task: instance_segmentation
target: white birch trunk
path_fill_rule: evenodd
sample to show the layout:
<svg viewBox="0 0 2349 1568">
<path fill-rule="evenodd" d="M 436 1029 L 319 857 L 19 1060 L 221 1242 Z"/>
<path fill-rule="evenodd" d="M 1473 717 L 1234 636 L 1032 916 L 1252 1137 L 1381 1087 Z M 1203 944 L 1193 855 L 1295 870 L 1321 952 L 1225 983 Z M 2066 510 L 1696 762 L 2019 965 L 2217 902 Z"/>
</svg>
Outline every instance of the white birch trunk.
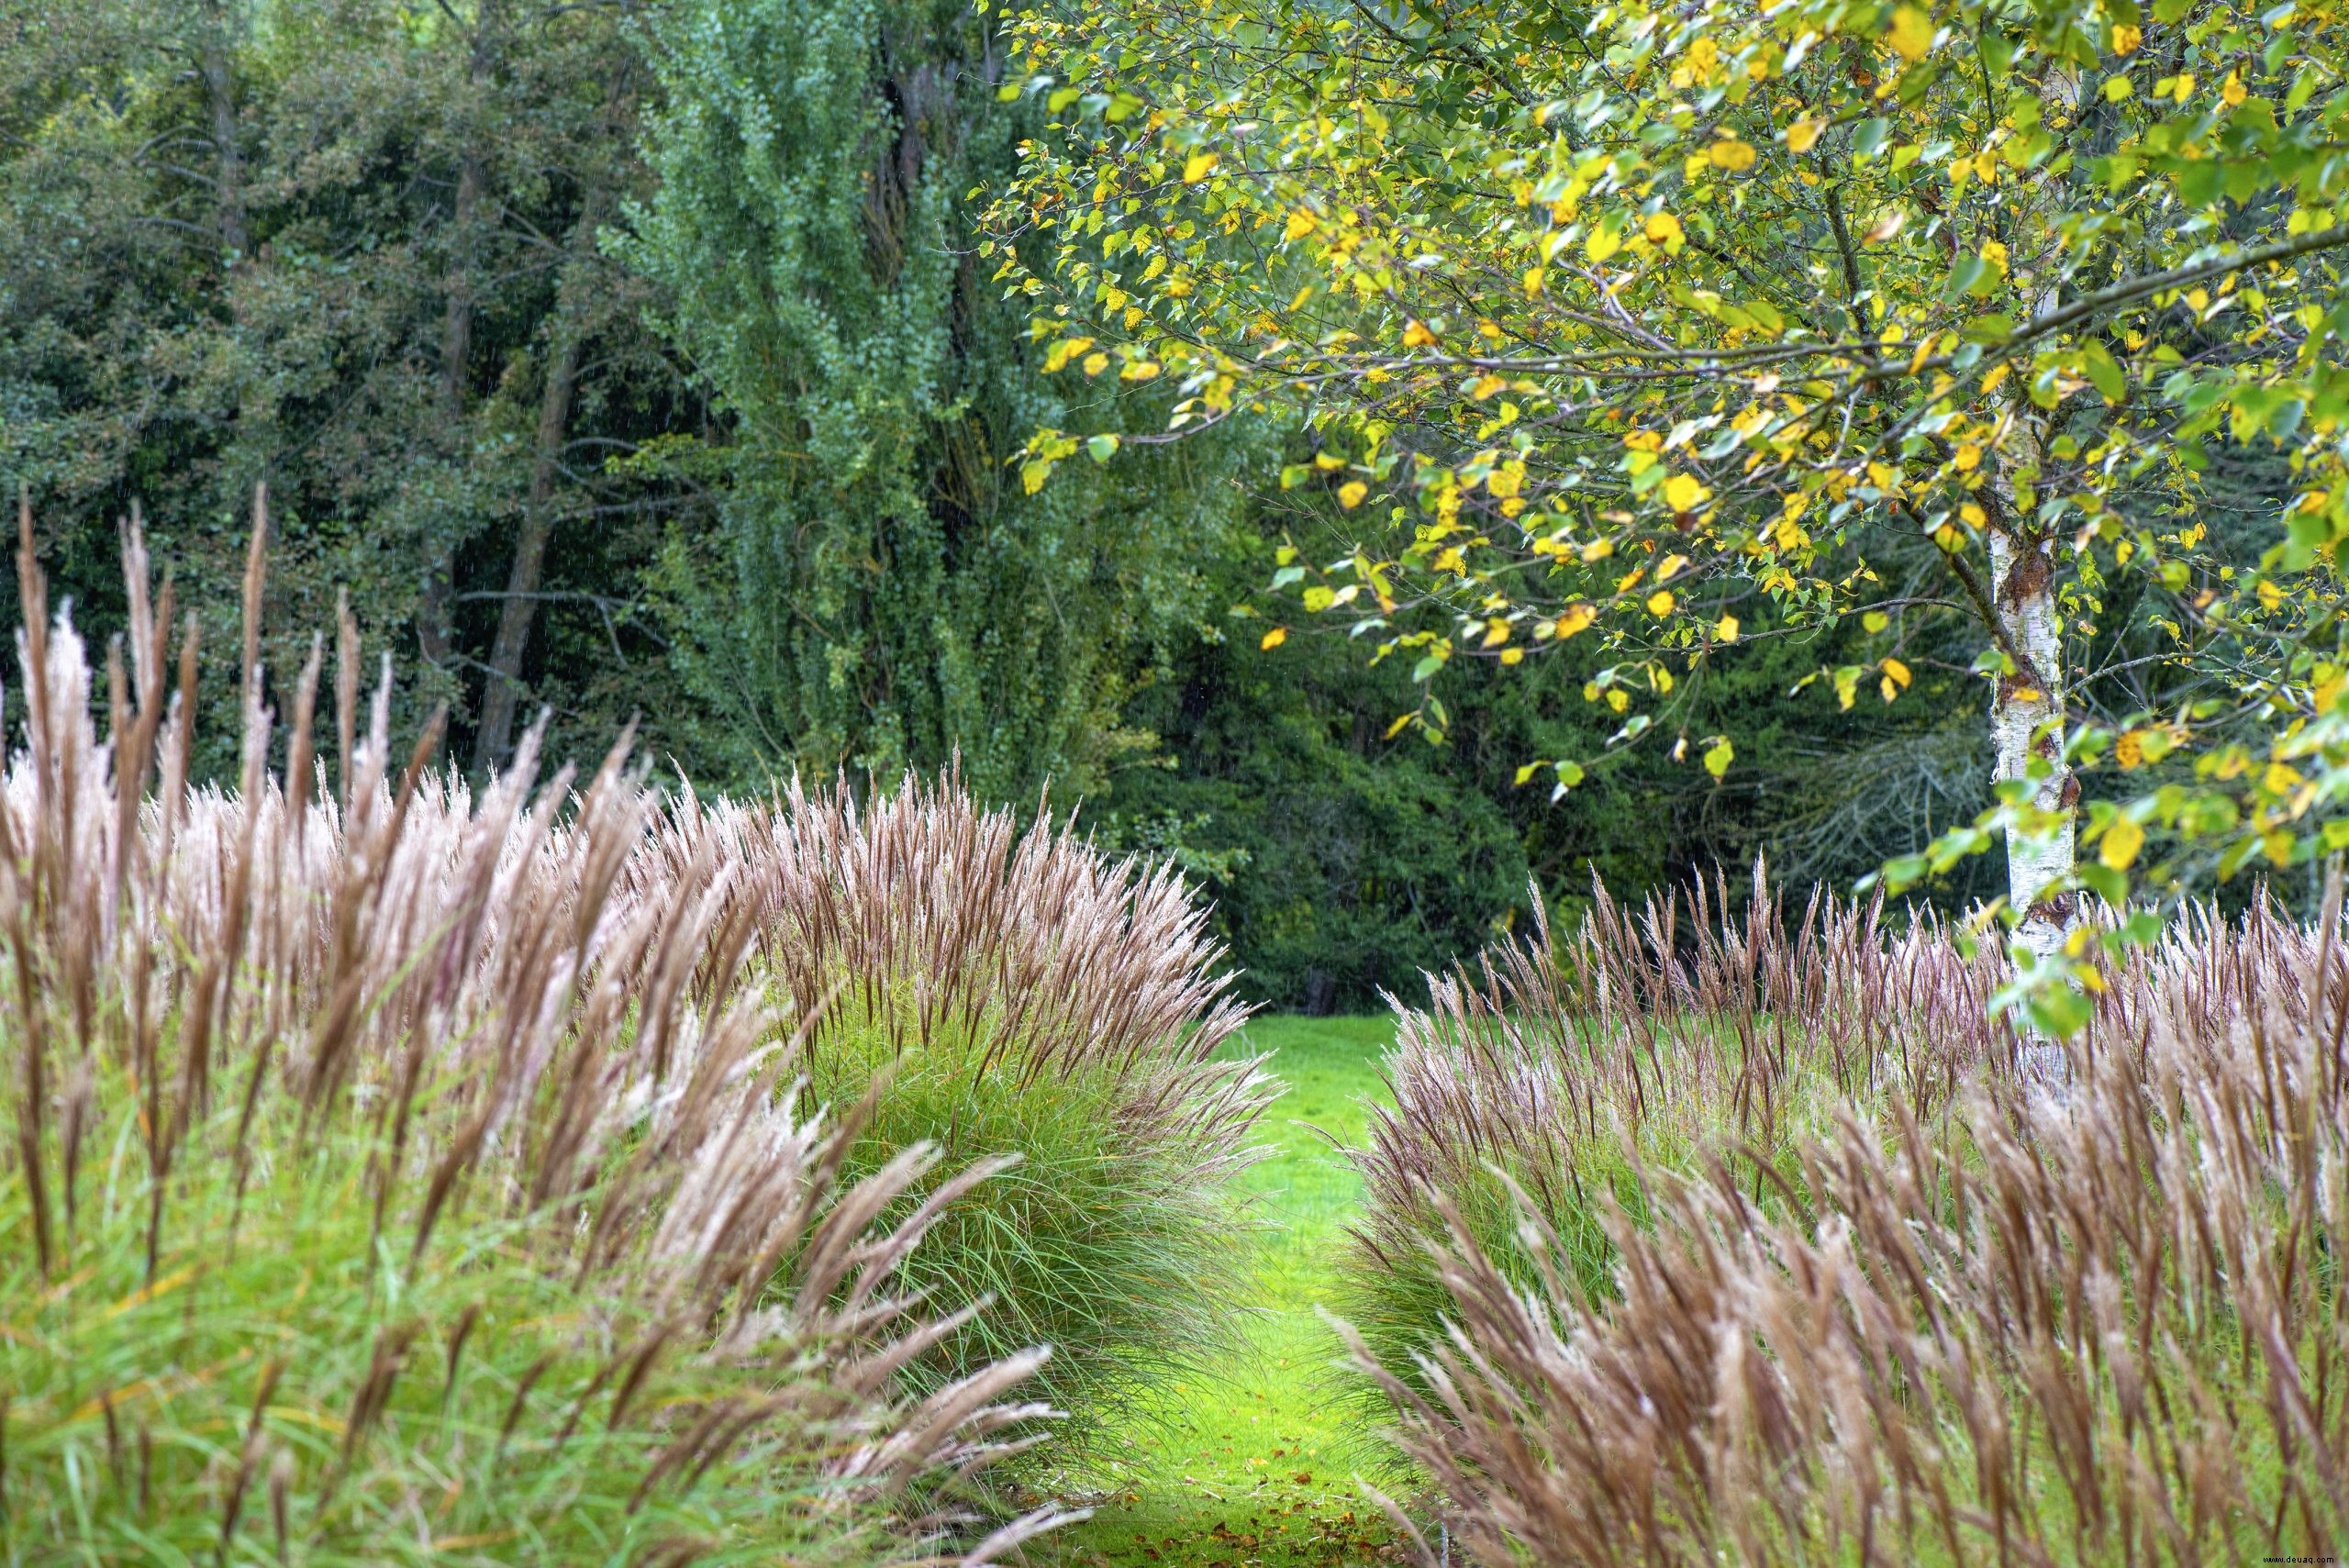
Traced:
<svg viewBox="0 0 2349 1568">
<path fill-rule="evenodd" d="M 1994 781 L 2030 780 L 2032 804 L 2054 819 L 2046 832 L 2008 828 L 2009 900 L 2018 917 L 2015 942 L 2040 963 L 2059 953 L 2078 920 L 2076 895 L 2049 888 L 2074 872 L 2078 780 L 2064 758 L 2066 695 L 2052 543 L 2031 527 L 2030 513 L 2019 504 L 2013 470 L 2027 469 L 2036 484 L 2044 452 L 2038 418 L 2019 388 L 2010 387 L 1996 493 L 2000 511 L 1987 532 L 1993 605 L 2014 669 L 1995 684 L 1989 713 L 1995 751 Z M 2060 1044 L 2027 1027 L 2023 1067 L 2043 1084 L 2068 1082 L 2068 1058 Z M 2079 95 L 2076 72 L 2058 69 L 2045 83 L 2050 98 L 2076 111 Z M 2046 287 L 2031 301 L 2034 315 L 2055 306 L 2058 292 Z M 2039 777 L 2032 779 L 2034 760 L 2046 764 Z"/>
<path fill-rule="evenodd" d="M 2043 542 L 1993 529 L 1989 537 L 1993 596 L 2005 636 L 2015 655 L 2016 670 L 1997 682 L 1989 712 L 1996 755 L 1994 780 L 2029 779 L 2034 755 L 2047 763 L 2046 774 L 2034 782 L 2030 799 L 2043 810 L 2061 818 L 2057 828 L 2043 836 L 2010 828 L 2008 840 L 2009 902 L 2021 918 L 2017 940 L 2040 959 L 2058 951 L 2075 921 L 2070 895 L 2042 896 L 2049 885 L 2068 875 L 2074 867 L 2076 781 L 2062 756 L 2065 708 L 2061 646 L 2054 593 L 2054 565 Z"/>
</svg>

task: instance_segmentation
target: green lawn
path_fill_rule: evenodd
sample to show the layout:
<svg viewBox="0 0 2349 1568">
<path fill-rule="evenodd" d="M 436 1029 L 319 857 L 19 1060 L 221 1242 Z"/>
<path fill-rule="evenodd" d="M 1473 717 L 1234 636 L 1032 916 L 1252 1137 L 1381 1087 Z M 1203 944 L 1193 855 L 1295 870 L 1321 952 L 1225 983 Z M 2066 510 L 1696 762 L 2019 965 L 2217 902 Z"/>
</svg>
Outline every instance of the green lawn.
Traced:
<svg viewBox="0 0 2349 1568">
<path fill-rule="evenodd" d="M 1274 1053 L 1270 1066 L 1289 1086 L 1260 1131 L 1278 1151 L 1244 1177 L 1264 1226 L 1257 1271 L 1261 1297 L 1244 1356 L 1160 1392 L 1157 1402 L 1091 1462 L 1056 1479 L 1056 1490 L 1096 1506 L 1094 1518 L 1060 1535 L 1039 1557 L 1067 1568 L 1164 1563 L 1178 1568 L 1285 1568 L 1376 1562 L 1390 1557 L 1384 1521 L 1354 1491 L 1353 1473 L 1376 1463 L 1361 1406 L 1348 1403 L 1332 1369 L 1340 1346 L 1315 1310 L 1328 1300 L 1336 1250 L 1361 1201 L 1359 1180 L 1320 1132 L 1352 1144 L 1364 1131 L 1363 1096 L 1385 1094 L 1375 1076 L 1375 1061 L 1393 1040 L 1388 1018 L 1258 1019 L 1236 1047 Z"/>
</svg>

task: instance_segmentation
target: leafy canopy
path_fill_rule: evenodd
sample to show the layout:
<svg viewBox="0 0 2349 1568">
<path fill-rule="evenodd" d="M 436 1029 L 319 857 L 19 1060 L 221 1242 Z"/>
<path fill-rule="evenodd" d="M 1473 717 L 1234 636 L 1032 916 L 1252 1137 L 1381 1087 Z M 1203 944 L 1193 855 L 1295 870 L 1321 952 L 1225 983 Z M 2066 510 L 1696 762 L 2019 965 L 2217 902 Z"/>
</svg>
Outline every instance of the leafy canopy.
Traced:
<svg viewBox="0 0 2349 1568">
<path fill-rule="evenodd" d="M 1318 450 L 1282 480 L 1356 525 L 1356 549 L 1327 563 L 1285 555 L 1274 585 L 1414 663 L 1426 697 L 1395 724 L 1443 730 L 1437 676 L 1463 657 L 1513 664 L 1570 644 L 1604 647 L 1584 695 L 1622 715 L 1612 748 L 1670 733 L 1672 694 L 1742 637 L 1809 633 L 1854 615 L 1873 638 L 1871 661 L 1816 672 L 1842 706 L 1910 687 L 1904 639 L 1932 614 L 1978 621 L 1984 675 L 2017 679 L 1985 568 L 1993 534 L 2053 551 L 2067 642 L 2124 636 L 2124 668 L 2065 741 L 2070 761 L 2158 769 L 2159 788 L 2091 806 L 2098 858 L 2077 879 L 2118 897 L 2151 828 L 2200 839 L 2223 873 L 2259 855 L 2283 865 L 2336 841 L 2310 829 L 2340 791 L 2342 661 L 2333 547 L 2349 524 L 2340 251 L 2349 241 L 2349 107 L 2337 6 L 1967 0 L 1955 3 L 1456 0 L 1313 5 L 1286 0 L 1037 0 L 1008 18 L 1022 79 L 1053 117 L 990 213 L 996 279 L 1029 300 L 1048 371 L 1179 385 L 1163 439 L 1257 409 L 1302 418 Z M 2018 779 L 1991 814 L 1890 868 L 1913 879 L 2047 813 Z M 2214 461 L 2262 468 L 2254 537 L 2215 537 L 2199 517 Z M 1718 776 L 1735 761 L 1733 734 L 1675 738 Z M 1077 444 L 1044 428 L 1025 453 L 1031 485 Z M 1534 758 L 1564 790 L 1601 758 Z"/>
</svg>

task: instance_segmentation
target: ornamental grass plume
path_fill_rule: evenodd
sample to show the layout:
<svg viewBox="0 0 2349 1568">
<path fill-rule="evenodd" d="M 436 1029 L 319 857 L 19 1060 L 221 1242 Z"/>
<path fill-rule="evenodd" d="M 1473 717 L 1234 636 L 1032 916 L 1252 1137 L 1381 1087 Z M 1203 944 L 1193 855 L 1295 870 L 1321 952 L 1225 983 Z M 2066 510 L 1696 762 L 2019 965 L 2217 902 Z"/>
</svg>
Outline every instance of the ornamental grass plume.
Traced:
<svg viewBox="0 0 2349 1568">
<path fill-rule="evenodd" d="M 242 777 L 232 792 L 188 786 L 198 661 L 193 624 L 173 662 L 171 588 L 154 598 L 138 528 L 125 532 L 129 630 L 108 656 L 101 740 L 83 644 L 63 615 L 50 624 L 27 516 L 19 556 L 26 727 L 0 792 L 0 1018 L 8 1156 L 0 1188 L 0 1527 L 11 1562 L 540 1563 L 901 1560 L 945 1546 L 958 1479 L 1015 1450 L 1043 1407 L 1008 1401 L 1045 1358 L 1029 1349 L 906 1398 L 896 1375 L 968 1324 L 910 1296 L 903 1273 L 933 1223 L 996 1172 L 914 1143 L 862 1176 L 841 1168 L 865 1129 L 797 1109 L 804 1033 L 740 980 L 726 923 L 738 868 L 708 862 L 666 884 L 634 877 L 656 807 L 619 747 L 577 794 L 566 771 L 534 791 L 535 742 L 480 796 L 428 772 L 430 735 L 399 765 L 387 737 L 388 672 L 362 728 L 355 631 L 345 622 L 334 689 L 343 774 L 328 792 L 312 747 L 322 651 L 299 674 L 284 777 L 267 768 L 275 728 L 256 656 L 262 541 L 257 527 L 246 592 Z M 1056 1521 L 1031 1515 L 967 1551 L 974 1563 Z"/>
<path fill-rule="evenodd" d="M 733 897 L 725 923 L 748 948 L 747 965 L 791 1013 L 807 1019 L 807 1067 L 820 1100 L 866 1105 L 847 1172 L 886 1170 L 907 1149 L 931 1143 L 954 1162 L 1005 1155 L 1019 1162 L 941 1213 L 904 1274 L 943 1309 L 995 1302 L 950 1338 L 943 1361 L 908 1365 L 915 1388 L 963 1374 L 1029 1342 L 1055 1348 L 1038 1383 L 1070 1418 L 1058 1440 L 1082 1437 L 1148 1380 L 1232 1349 L 1237 1304 L 1246 1300 L 1249 1226 L 1230 1179 L 1257 1155 L 1249 1134 L 1275 1089 L 1257 1060 L 1219 1051 L 1244 1021 L 1199 910 L 1174 870 L 1105 856 L 1047 815 L 1022 830 L 1011 812 L 978 807 L 952 776 L 857 801 L 843 785 L 812 795 L 796 784 L 767 806 L 679 802 L 660 836 L 666 879 L 702 858 L 728 868 Z"/>
<path fill-rule="evenodd" d="M 1535 1276 L 1521 1240 L 1520 1194 L 1549 1228 L 1561 1250 L 1553 1261 L 1595 1295 L 1609 1294 L 1619 1257 L 1604 1218 L 1610 1205 L 1647 1217 L 1652 1171 L 1690 1170 L 1709 1152 L 1737 1168 L 1754 1202 L 1767 1204 L 1802 1173 L 1791 1152 L 1796 1137 L 1830 1129 L 1839 1106 L 1901 1106 L 1930 1121 L 1980 1063 L 2009 1062 L 2017 1042 L 1988 1005 L 2004 976 L 1995 955 L 1965 955 L 1931 919 L 1898 933 L 1886 928 L 1880 904 L 1838 901 L 1816 892 L 1792 918 L 1757 862 L 1753 895 L 1742 916 L 1731 915 L 1725 883 L 1649 897 L 1636 915 L 1595 882 L 1592 905 L 1573 933 L 1554 933 L 1537 896 L 1533 940 L 1497 945 L 1448 976 L 1431 976 L 1426 1007 L 1396 1006 L 1397 1041 L 1382 1068 L 1394 1105 L 1371 1108 L 1367 1144 L 1352 1157 L 1365 1183 L 1366 1210 L 1342 1268 L 1341 1310 L 1386 1364 L 1408 1369 L 1413 1351 L 1439 1335 L 1451 1306 L 1430 1248 L 1460 1223 L 1496 1263 L 1527 1284 Z"/>
<path fill-rule="evenodd" d="M 1354 1358 L 1391 1401 L 1399 1437 L 1464 1556 L 1495 1568 L 1624 1562 L 2113 1563 L 2321 1556 L 2349 1539 L 2349 1084 L 2343 1044 L 2349 1004 L 2336 876 L 2318 926 L 2301 929 L 2263 906 L 2238 923 L 2191 915 L 2141 967 L 2118 976 L 2070 1053 L 2070 1095 L 2036 1094 L 2009 1073 L 1969 1070 L 1946 1101 L 1899 1093 L 1842 1102 L 1761 1167 L 1723 1140 L 1695 1150 L 1679 1172 L 1641 1160 L 1642 1210 L 1599 1193 L 1589 1208 L 1614 1257 L 1604 1288 L 1593 1288 L 1539 1196 L 1525 1191 L 1517 1253 L 1496 1253 L 1463 1208 L 1439 1191 L 1426 1194 L 1449 1228 L 1432 1257 L 1447 1324 L 1402 1358 L 1355 1334 Z M 1845 1018 L 1849 1051 L 1892 1059 L 1911 1024 L 1890 1011 L 1859 1009 Z M 1925 1026 L 1971 1051 L 1953 1020 Z"/>
</svg>

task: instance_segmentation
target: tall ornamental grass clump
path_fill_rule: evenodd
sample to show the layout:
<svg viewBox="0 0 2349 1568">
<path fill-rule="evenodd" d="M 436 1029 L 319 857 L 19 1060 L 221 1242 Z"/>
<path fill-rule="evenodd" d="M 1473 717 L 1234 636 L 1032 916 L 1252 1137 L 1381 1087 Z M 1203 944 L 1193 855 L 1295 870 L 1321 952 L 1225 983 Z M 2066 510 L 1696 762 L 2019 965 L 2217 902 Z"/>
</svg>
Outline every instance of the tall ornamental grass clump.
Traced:
<svg viewBox="0 0 2349 1568">
<path fill-rule="evenodd" d="M 481 797 L 392 760 L 384 691 L 358 729 L 356 639 L 345 628 L 335 704 L 349 769 L 334 797 L 312 799 L 317 655 L 299 677 L 284 783 L 266 770 L 273 727 L 253 654 L 260 549 L 248 582 L 242 783 L 231 794 L 187 787 L 197 662 L 192 631 L 171 676 L 169 590 L 152 605 L 136 532 L 127 538 L 130 658 L 108 661 L 106 739 L 90 721 L 91 672 L 69 623 L 47 624 L 28 519 L 21 555 L 25 728 L 0 790 L 0 1551 L 18 1562 L 487 1563 L 877 1562 L 945 1548 L 956 1479 L 1000 1456 L 1040 1409 L 1003 1402 L 1043 1358 L 1027 1351 L 907 1400 L 896 1375 L 963 1324 L 908 1296 L 902 1272 L 939 1212 L 990 1173 L 914 1142 L 863 1175 L 841 1169 L 862 1129 L 796 1109 L 799 1044 L 724 962 L 730 867 L 661 884 L 630 877 L 655 807 L 617 752 L 578 795 L 564 774 L 533 795 L 530 751 Z M 1032 1516 L 969 1551 L 975 1562 L 1052 1520 Z"/>
<path fill-rule="evenodd" d="M 1605 1290 L 1571 1267 L 1572 1243 L 1531 1203 L 1522 1253 L 1508 1262 L 1463 1222 L 1440 1245 L 1435 1269 L 1449 1323 L 1404 1359 L 1357 1337 L 1356 1360 L 1391 1400 L 1399 1439 L 1464 1558 L 1497 1568 L 1649 1562 L 2112 1563 L 2322 1559 L 2349 1535 L 2349 1078 L 2343 1045 L 2349 999 L 2336 886 L 2319 928 L 2304 931 L 2261 909 L 2239 926 L 2190 918 L 2158 956 L 2112 981 L 2085 1034 L 2068 1043 L 2069 1083 L 2051 1088 L 1976 1064 L 1944 1116 L 1903 1096 L 1848 1105 L 1792 1138 L 1763 1202 L 1733 1149 L 1705 1149 L 1685 1174 L 1648 1169 L 1644 1214 L 1603 1202 L 1596 1218 L 1616 1253 Z M 1861 1007 L 1847 1015 L 1849 1051 L 1896 1057 L 1907 1029 L 1895 1013 Z"/>
<path fill-rule="evenodd" d="M 1996 956 L 1965 957 L 1932 925 L 1888 930 L 1878 905 L 1841 902 L 1817 894 L 1792 917 L 1756 868 L 1756 892 L 1742 917 L 1730 913 L 1724 885 L 1651 897 L 1635 912 L 1595 884 L 1592 906 L 1572 932 L 1553 932 L 1538 903 L 1533 940 L 1498 945 L 1448 976 L 1431 976 L 1426 1007 L 1397 1006 L 1397 1041 L 1382 1068 L 1394 1105 L 1372 1107 L 1366 1145 L 1353 1156 L 1365 1184 L 1366 1210 L 1341 1266 L 1341 1310 L 1382 1362 L 1408 1371 L 1416 1350 L 1440 1337 L 1453 1306 L 1440 1276 L 1436 1250 L 1459 1228 L 1508 1275 L 1530 1285 L 1539 1277 L 1519 1210 L 1529 1204 L 1558 1249 L 1548 1262 L 1597 1297 L 1611 1294 L 1620 1257 L 1609 1226 L 1614 1212 L 1645 1222 L 1661 1173 L 1692 1173 L 1717 1158 L 1753 1202 L 1768 1207 L 1800 1187 L 1798 1138 L 1831 1129 L 1843 1106 L 1884 1125 L 1896 1106 L 1920 1120 L 1934 1120 L 1977 1064 L 2010 1058 L 2015 1040 L 1987 1012 L 2000 977 Z"/>
<path fill-rule="evenodd" d="M 1246 1297 L 1248 1221 L 1230 1178 L 1253 1157 L 1249 1133 L 1275 1090 L 1254 1060 L 1217 1054 L 1243 1021 L 1197 907 L 1173 870 L 1108 857 L 1047 817 L 1022 830 L 1009 811 L 981 809 L 952 778 L 856 801 L 843 787 L 811 795 L 796 785 L 770 807 L 681 805 L 666 837 L 674 864 L 706 853 L 729 868 L 753 971 L 808 1028 L 807 1069 L 820 1102 L 863 1106 L 847 1172 L 883 1171 L 914 1147 L 935 1146 L 954 1164 L 999 1155 L 1018 1162 L 941 1213 L 904 1273 L 944 1310 L 994 1303 L 950 1339 L 944 1362 L 908 1367 L 916 1388 L 963 1374 L 1030 1342 L 1054 1347 L 1038 1379 L 1079 1437 L 1147 1379 L 1231 1349 L 1235 1309 Z M 929 1195 L 926 1179 L 902 1203 Z"/>
</svg>

